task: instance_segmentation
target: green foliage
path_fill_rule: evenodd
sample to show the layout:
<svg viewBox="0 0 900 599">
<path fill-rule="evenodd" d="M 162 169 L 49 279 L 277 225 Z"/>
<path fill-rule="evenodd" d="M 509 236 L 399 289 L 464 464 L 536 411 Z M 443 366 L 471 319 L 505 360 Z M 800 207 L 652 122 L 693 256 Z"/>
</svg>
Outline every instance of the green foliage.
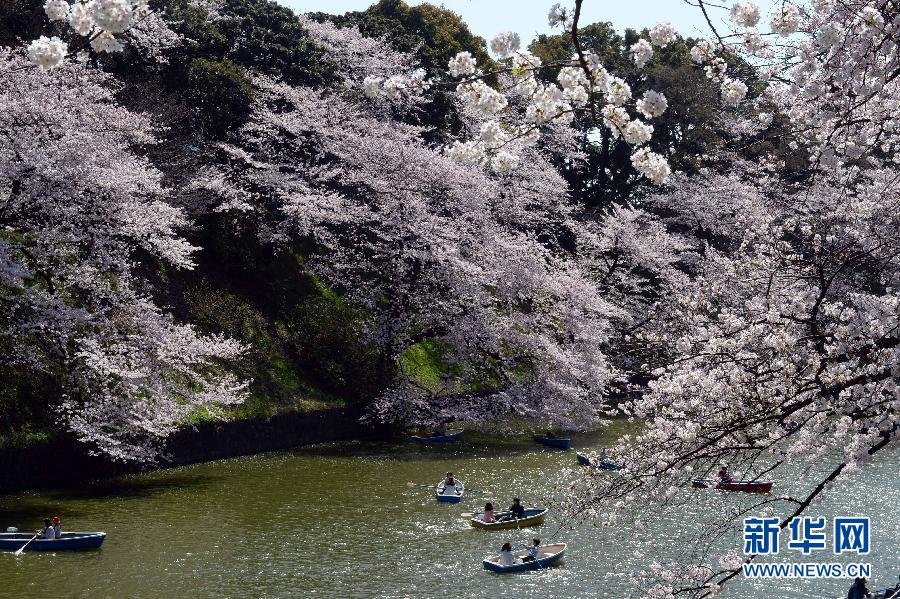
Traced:
<svg viewBox="0 0 900 599">
<path fill-rule="evenodd" d="M 601 59 L 605 67 L 611 72 L 619 74 L 623 69 L 631 67 L 624 39 L 613 28 L 612 24 L 608 22 L 600 22 L 584 26 L 578 30 L 583 49 L 595 52 Z M 568 32 L 555 35 L 540 34 L 528 48 L 541 59 L 544 64 L 551 64 L 562 61 L 568 61 L 575 51 L 574 45 Z M 554 72 L 548 69 L 544 74 L 550 74 Z"/>
<path fill-rule="evenodd" d="M 56 399 L 61 396 L 65 373 L 54 369 L 45 370 L 37 374 L 34 369 L 24 368 L 18 364 L 0 362 L 0 446 L 26 444 L 46 431 L 61 432 L 60 416 L 56 410 Z M 8 356 L 14 354 L 6 345 L 11 342 L 5 338 L 0 338 L 0 355 Z M 0 309 L 0 328 L 4 328 L 4 313 Z M 45 360 L 45 364 L 55 364 L 49 360 Z M 34 356 L 37 360 L 43 357 Z"/>
<path fill-rule="evenodd" d="M 224 333 L 250 346 L 251 350 L 238 374 L 254 381 L 251 388 L 252 398 L 242 410 L 261 412 L 303 408 L 311 402 L 341 402 L 362 403 L 370 400 L 378 384 L 378 353 L 364 339 L 364 315 L 342 300 L 340 296 L 306 271 L 301 254 L 284 250 L 276 252 L 259 241 L 254 233 L 236 225 L 225 216 L 205 218 L 201 237 L 192 241 L 204 249 L 198 256 L 198 265 L 193 273 L 171 273 L 166 288 L 186 299 L 177 309 L 185 319 L 199 324 L 204 330 Z"/>
<path fill-rule="evenodd" d="M 483 357 L 476 362 L 456 363 L 447 360 L 450 348 L 445 344 L 431 340 L 425 340 L 412 345 L 403 352 L 398 359 L 401 372 L 414 385 L 435 395 L 447 395 L 488 392 L 500 389 L 504 382 L 498 375 L 499 370 L 493 359 Z M 522 358 L 513 375 L 516 380 L 524 382 L 532 377 L 533 370 L 527 359 Z"/>
<path fill-rule="evenodd" d="M 254 97 L 254 89 L 244 69 L 230 60 L 211 60 L 203 58 L 198 58 L 191 61 L 187 69 L 185 93 L 190 103 L 198 127 L 209 134 L 222 134 L 243 121 L 250 113 Z"/>
<path fill-rule="evenodd" d="M 0 434 L 0 449 L 28 447 L 49 442 L 52 438 L 51 433 L 46 430 L 41 430 L 36 428 L 31 424 L 26 424 L 19 428 L 5 431 Z"/>
<path fill-rule="evenodd" d="M 187 289 L 185 298 L 188 312 L 192 321 L 205 330 L 221 332 L 241 341 L 248 347 L 248 353 L 235 369 L 238 375 L 251 381 L 250 396 L 246 403 L 238 408 L 232 416 L 237 418 L 266 417 L 282 411 L 302 409 L 309 398 L 324 399 L 324 394 L 308 381 L 301 378 L 300 371 L 289 355 L 289 351 L 268 319 L 246 299 L 210 287 L 205 281 Z M 210 420 L 211 416 L 204 412 L 196 412 L 185 423 L 193 424 Z"/>
<path fill-rule="evenodd" d="M 165 0 L 164 9 L 172 27 L 190 41 L 186 48 L 178 51 L 179 55 L 232 61 L 242 66 L 281 77 L 289 84 L 317 86 L 329 83 L 333 78 L 333 68 L 321 49 L 316 46 L 291 9 L 266 0 L 225 0 L 221 13 L 225 17 L 211 21 L 204 10 L 192 5 L 186 0 Z"/>
<path fill-rule="evenodd" d="M 349 12 L 342 16 L 334 16 L 323 13 L 310 15 L 317 20 L 329 19 L 341 26 L 357 26 L 364 35 L 371 37 L 385 37 L 398 51 L 413 52 L 430 77 L 442 75 L 446 72 L 448 61 L 460 51 L 470 51 L 482 67 L 489 68 L 493 63 L 486 50 L 484 39 L 473 34 L 460 16 L 442 7 L 426 3 L 411 7 L 401 0 L 381 0 L 363 12 Z"/>
<path fill-rule="evenodd" d="M 414 384 L 435 394 L 445 393 L 444 382 L 445 378 L 452 373 L 458 374 L 458 368 L 453 368 L 446 360 L 447 348 L 439 343 L 432 341 L 424 341 L 415 344 L 406 349 L 399 358 L 401 370 Z"/>
</svg>

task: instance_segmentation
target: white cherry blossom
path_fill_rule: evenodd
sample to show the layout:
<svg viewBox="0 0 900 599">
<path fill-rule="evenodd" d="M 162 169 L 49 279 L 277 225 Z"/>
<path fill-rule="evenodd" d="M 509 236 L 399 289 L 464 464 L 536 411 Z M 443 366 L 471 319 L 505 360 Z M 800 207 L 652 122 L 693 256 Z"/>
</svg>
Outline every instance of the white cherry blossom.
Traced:
<svg viewBox="0 0 900 599">
<path fill-rule="evenodd" d="M 448 67 L 450 74 L 454 77 L 459 77 L 471 74 L 475 72 L 476 62 L 469 51 L 462 51 L 449 60 Z"/>
<path fill-rule="evenodd" d="M 27 52 L 28 59 L 33 63 L 37 65 L 43 70 L 51 69 L 60 65 L 63 61 L 68 51 L 66 44 L 59 38 L 55 36 L 49 38 L 45 36 L 41 36 L 38 40 L 33 41 L 29 46 Z"/>
</svg>

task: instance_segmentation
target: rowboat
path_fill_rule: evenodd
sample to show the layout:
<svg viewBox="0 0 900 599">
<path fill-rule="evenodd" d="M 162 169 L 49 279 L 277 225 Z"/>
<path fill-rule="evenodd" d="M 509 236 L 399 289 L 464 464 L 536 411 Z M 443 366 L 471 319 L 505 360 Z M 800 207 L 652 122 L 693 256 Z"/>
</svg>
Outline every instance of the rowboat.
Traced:
<svg viewBox="0 0 900 599">
<path fill-rule="evenodd" d="M 693 481 L 693 487 L 698 488 L 713 488 L 726 491 L 738 491 L 752 493 L 767 493 L 771 492 L 773 485 L 773 481 L 735 481 L 727 483 L 718 481 L 713 479 L 699 479 Z"/>
<path fill-rule="evenodd" d="M 524 518 L 503 520 L 511 516 L 511 512 L 504 512 L 496 514 L 496 521 L 491 523 L 482 522 L 481 518 L 483 512 L 474 514 L 473 518 L 470 520 L 471 526 L 487 530 L 501 530 L 522 528 L 540 525 L 544 523 L 548 508 L 529 508 L 525 510 Z"/>
<path fill-rule="evenodd" d="M 52 540 L 38 539 L 28 542 L 34 535 L 30 533 L 0 533 L 0 551 L 16 551 L 28 543 L 24 551 L 57 551 L 78 550 L 100 548 L 106 536 L 106 532 L 62 532 L 61 538 Z"/>
<path fill-rule="evenodd" d="M 587 455 L 577 451 L 576 456 L 577 460 L 580 465 L 606 470 L 619 470 L 623 468 L 623 466 L 619 464 L 605 460 L 598 462 L 594 461 Z"/>
<path fill-rule="evenodd" d="M 464 430 L 459 430 L 457 431 L 447 432 L 443 434 L 433 433 L 425 436 L 417 435 L 410 436 L 414 442 L 422 444 L 431 444 L 452 443 L 461 441 Z"/>
<path fill-rule="evenodd" d="M 447 488 L 444 481 L 441 481 L 436 487 L 436 500 L 439 502 L 454 503 L 458 503 L 462 500 L 464 493 L 464 484 L 457 479 L 455 486 Z"/>
<path fill-rule="evenodd" d="M 882 589 L 876 590 L 873 595 L 872 599 L 896 599 L 900 598 L 900 582 L 894 587 L 889 587 Z"/>
<path fill-rule="evenodd" d="M 535 435 L 534 440 L 538 443 L 551 447 L 562 449 L 569 449 L 571 445 L 571 438 L 565 438 L 549 437 L 541 435 Z"/>
<path fill-rule="evenodd" d="M 896 587 L 892 588 L 890 587 L 878 590 L 874 592 L 872 599 L 895 599 L 900 598 L 900 583 Z"/>
<path fill-rule="evenodd" d="M 499 555 L 487 557 L 483 561 L 484 568 L 491 571 L 499 573 L 509 573 L 540 569 L 552 566 L 558 562 L 563 558 L 567 545 L 564 543 L 558 543 L 539 547 L 538 559 L 534 561 L 522 562 L 521 559 L 527 555 L 527 549 L 513 553 L 516 559 L 514 564 L 504 566 L 499 563 Z"/>
</svg>

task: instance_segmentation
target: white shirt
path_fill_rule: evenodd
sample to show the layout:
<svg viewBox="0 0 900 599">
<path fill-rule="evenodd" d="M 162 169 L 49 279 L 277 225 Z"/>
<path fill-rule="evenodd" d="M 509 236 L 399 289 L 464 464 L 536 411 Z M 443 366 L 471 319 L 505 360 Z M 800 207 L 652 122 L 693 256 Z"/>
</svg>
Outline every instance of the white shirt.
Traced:
<svg viewBox="0 0 900 599">
<path fill-rule="evenodd" d="M 446 479 L 441 483 L 441 487 L 438 491 L 443 494 L 454 490 L 456 495 L 460 495 L 462 486 L 460 481 L 455 478 L 452 485 Z"/>
<path fill-rule="evenodd" d="M 46 540 L 55 540 L 55 531 L 53 527 L 49 526 L 44 529 L 41 534 L 40 538 Z"/>
<path fill-rule="evenodd" d="M 538 559 L 539 551 L 539 547 L 535 546 L 533 546 L 528 549 L 528 555 L 530 556 L 536 560 Z"/>
<path fill-rule="evenodd" d="M 510 551 L 501 551 L 500 555 L 499 560 L 500 565 L 507 566 L 512 566 L 515 562 L 514 554 Z"/>
</svg>

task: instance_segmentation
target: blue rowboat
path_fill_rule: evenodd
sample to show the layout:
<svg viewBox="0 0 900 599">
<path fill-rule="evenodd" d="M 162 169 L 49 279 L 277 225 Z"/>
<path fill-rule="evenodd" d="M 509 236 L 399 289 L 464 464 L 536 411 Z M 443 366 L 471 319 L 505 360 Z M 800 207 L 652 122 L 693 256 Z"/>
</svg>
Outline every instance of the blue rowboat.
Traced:
<svg viewBox="0 0 900 599">
<path fill-rule="evenodd" d="M 562 449 L 569 449 L 571 445 L 571 438 L 565 438 L 549 437 L 541 435 L 535 435 L 534 440 L 538 443 L 551 447 Z"/>
<path fill-rule="evenodd" d="M 598 462 L 593 461 L 589 456 L 580 452 L 576 452 L 576 457 L 579 464 L 582 465 L 604 470 L 619 470 L 623 468 L 623 466 L 619 464 L 605 460 Z"/>
<path fill-rule="evenodd" d="M 422 444 L 431 444 L 452 443 L 462 441 L 463 429 L 458 431 L 448 432 L 444 434 L 433 433 L 426 436 L 414 435 L 411 438 L 414 442 Z"/>
<path fill-rule="evenodd" d="M 900 598 L 900 582 L 897 586 L 893 588 L 889 587 L 875 591 L 873 595 L 872 599 L 895 599 Z"/>
<path fill-rule="evenodd" d="M 436 487 L 435 497 L 438 502 L 453 503 L 459 503 L 462 499 L 464 495 L 464 484 L 457 479 L 455 486 L 447 487 L 442 480 Z"/>
<path fill-rule="evenodd" d="M 33 534 L 16 532 L 18 533 L 0 533 L 0 551 L 16 551 L 28 543 L 24 551 L 58 551 L 79 550 L 99 548 L 107 536 L 105 532 L 63 532 L 61 538 L 52 540 L 38 539 L 28 542 L 34 535 Z"/>
<path fill-rule="evenodd" d="M 605 470 L 620 470 L 624 468 L 621 464 L 617 464 L 613 462 L 603 461 L 595 465 L 597 468 Z"/>
<path fill-rule="evenodd" d="M 527 550 L 518 551 L 514 553 L 515 561 L 512 565 L 503 565 L 499 563 L 500 556 L 491 556 L 483 560 L 483 566 L 487 570 L 499 573 L 509 573 L 540 569 L 552 566 L 559 562 L 563 558 L 567 545 L 564 543 L 545 545 L 539 548 L 539 558 L 534 561 L 523 562 L 522 559 L 527 554 Z"/>
</svg>

